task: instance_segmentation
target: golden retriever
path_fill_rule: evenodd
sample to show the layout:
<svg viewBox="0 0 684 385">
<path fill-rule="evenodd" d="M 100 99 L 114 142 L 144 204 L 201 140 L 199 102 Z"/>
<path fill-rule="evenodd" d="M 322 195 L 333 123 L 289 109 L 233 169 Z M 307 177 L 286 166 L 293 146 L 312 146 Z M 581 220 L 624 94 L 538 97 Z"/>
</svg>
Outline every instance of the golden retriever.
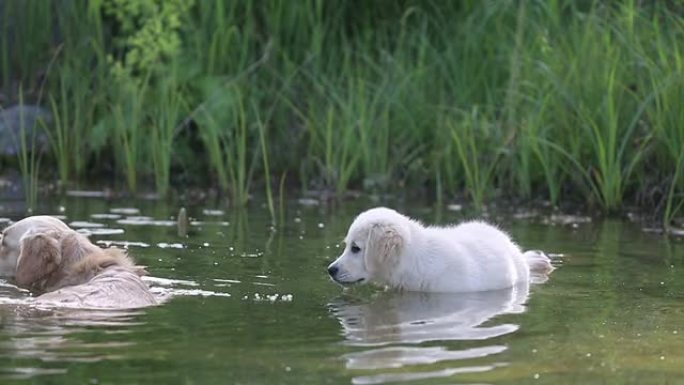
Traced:
<svg viewBox="0 0 684 385">
<path fill-rule="evenodd" d="M 39 295 L 35 300 L 40 303 L 69 307 L 120 308 L 131 308 L 156 305 L 157 301 L 140 277 L 146 274 L 145 270 L 135 265 L 131 258 L 122 250 L 114 248 L 103 249 L 95 245 L 85 236 L 73 230 L 57 218 L 46 216 L 32 216 L 19 221 L 6 228 L 2 233 L 0 248 L 0 274 L 7 276 L 14 276 L 16 284 Z"/>
<path fill-rule="evenodd" d="M 522 252 L 506 233 L 491 225 L 480 221 L 472 221 L 453 226 L 442 227 L 426 226 L 391 209 L 379 207 L 361 213 L 352 223 L 345 239 L 346 246 L 342 255 L 327 268 L 332 279 L 341 284 L 351 284 L 371 281 L 384 286 L 401 290 L 431 292 L 467 292 L 495 290 L 509 288 L 519 283 L 530 282 L 531 273 L 546 275 L 553 269 L 549 259 L 544 253 L 537 251 Z"/>
</svg>

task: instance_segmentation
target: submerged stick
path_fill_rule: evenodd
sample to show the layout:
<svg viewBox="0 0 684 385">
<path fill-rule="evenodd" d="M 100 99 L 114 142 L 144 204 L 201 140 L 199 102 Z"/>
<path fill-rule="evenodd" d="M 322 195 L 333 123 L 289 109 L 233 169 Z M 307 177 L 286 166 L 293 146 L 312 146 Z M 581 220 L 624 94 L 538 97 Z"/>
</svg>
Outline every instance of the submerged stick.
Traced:
<svg viewBox="0 0 684 385">
<path fill-rule="evenodd" d="M 181 207 L 178 214 L 177 219 L 177 226 L 178 236 L 181 237 L 187 237 L 188 233 L 189 221 L 188 222 L 187 212 L 185 208 Z"/>
</svg>

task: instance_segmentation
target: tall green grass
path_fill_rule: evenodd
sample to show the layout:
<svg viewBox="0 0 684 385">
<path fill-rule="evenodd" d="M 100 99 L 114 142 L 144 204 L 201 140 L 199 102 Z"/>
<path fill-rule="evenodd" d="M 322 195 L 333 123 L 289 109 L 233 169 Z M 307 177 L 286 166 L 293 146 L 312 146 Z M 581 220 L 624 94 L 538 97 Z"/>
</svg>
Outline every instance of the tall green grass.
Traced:
<svg viewBox="0 0 684 385">
<path fill-rule="evenodd" d="M 157 62 L 148 81 L 140 81 L 127 89 L 112 78 L 112 59 L 125 57 L 126 48 L 117 44 L 119 23 L 102 10 L 109 0 L 86 3 L 64 0 L 59 8 L 48 2 L 29 1 L 25 10 L 18 0 L 5 1 L 3 35 L 0 39 L 0 66 L 4 91 L 17 81 L 36 82 L 23 68 L 45 68 L 48 55 L 39 53 L 33 63 L 19 47 L 31 47 L 27 52 L 41 52 L 63 46 L 54 71 L 49 74 L 46 98 L 55 118 L 50 129 L 58 175 L 65 184 L 82 179 L 85 170 L 105 170 L 96 160 L 114 158 L 116 176 L 129 190 L 154 189 L 166 195 L 175 179 L 215 185 L 238 205 L 246 204 L 254 186 L 264 182 L 269 197 L 273 175 L 286 175 L 304 189 L 321 190 L 343 197 L 350 188 L 378 192 L 413 191 L 436 193 L 443 200 L 465 200 L 480 208 L 492 199 L 549 200 L 553 205 L 581 204 L 608 212 L 618 211 L 626 204 L 645 204 L 657 209 L 666 226 L 683 213 L 684 200 L 684 116 L 681 112 L 684 40 L 682 8 L 677 3 L 628 1 L 617 3 L 573 0 L 473 2 L 420 1 L 372 2 L 306 0 L 295 3 L 285 0 L 197 1 L 186 14 L 176 15 L 182 22 L 180 53 L 172 60 Z M 203 174 L 171 179 L 174 149 L 192 147 L 183 140 L 197 140 L 204 148 L 187 159 L 176 159 L 176 164 L 208 164 Z M 27 8 L 49 27 L 30 31 Z M 146 74 L 132 74 L 139 80 Z"/>
<path fill-rule="evenodd" d="M 664 21 L 657 19 L 652 20 L 654 30 L 652 51 L 647 64 L 648 74 L 643 86 L 652 88 L 654 93 L 653 107 L 648 110 L 649 119 L 654 127 L 653 133 L 656 150 L 650 157 L 654 167 L 658 167 L 662 171 L 655 174 L 666 182 L 666 190 L 663 220 L 664 227 L 669 228 L 674 217 L 680 214 L 684 209 L 684 123 L 684 109 L 680 108 L 684 100 L 684 48 L 677 43 L 684 37 L 684 20 L 671 15 Z M 678 28 L 663 28 L 669 23 Z"/>
<path fill-rule="evenodd" d="M 155 103 L 151 109 L 149 122 L 150 126 L 148 132 L 151 140 L 149 146 L 156 191 L 164 197 L 168 194 L 170 182 L 171 162 L 174 151 L 173 148 L 174 140 L 179 130 L 181 119 L 187 115 L 188 109 L 181 89 L 172 81 L 160 85 L 156 91 L 159 103 Z"/>
<path fill-rule="evenodd" d="M 253 140 L 255 136 L 255 125 L 249 122 L 250 118 L 246 104 L 247 95 L 244 89 L 236 85 L 226 89 L 218 100 L 210 106 L 205 106 L 197 116 L 196 121 L 200 128 L 203 141 L 208 151 L 208 155 L 221 188 L 229 193 L 232 200 L 237 206 L 245 205 L 248 201 L 253 172 L 256 165 L 256 158 L 252 154 L 258 153 L 258 147 Z"/>
<path fill-rule="evenodd" d="M 36 208 L 38 189 L 38 180 L 40 168 L 40 155 L 38 133 L 41 125 L 41 121 L 32 122 L 31 126 L 27 120 L 27 113 L 20 109 L 18 133 L 12 132 L 10 134 L 14 142 L 17 153 L 18 167 L 22 177 L 22 182 L 26 205 L 26 209 L 30 213 Z M 18 106 L 23 109 L 24 103 L 23 88 L 20 86 L 18 97 Z M 2 122 L 7 124 L 9 122 Z"/>
</svg>

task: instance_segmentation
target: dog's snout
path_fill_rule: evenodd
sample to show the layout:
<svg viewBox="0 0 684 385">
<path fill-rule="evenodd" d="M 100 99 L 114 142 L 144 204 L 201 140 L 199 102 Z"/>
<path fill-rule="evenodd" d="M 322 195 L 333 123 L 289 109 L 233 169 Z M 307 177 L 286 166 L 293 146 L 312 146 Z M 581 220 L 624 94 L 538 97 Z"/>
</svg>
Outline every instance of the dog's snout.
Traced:
<svg viewBox="0 0 684 385">
<path fill-rule="evenodd" d="M 338 266 L 332 265 L 328 267 L 328 272 L 331 277 L 335 277 L 339 270 Z"/>
</svg>

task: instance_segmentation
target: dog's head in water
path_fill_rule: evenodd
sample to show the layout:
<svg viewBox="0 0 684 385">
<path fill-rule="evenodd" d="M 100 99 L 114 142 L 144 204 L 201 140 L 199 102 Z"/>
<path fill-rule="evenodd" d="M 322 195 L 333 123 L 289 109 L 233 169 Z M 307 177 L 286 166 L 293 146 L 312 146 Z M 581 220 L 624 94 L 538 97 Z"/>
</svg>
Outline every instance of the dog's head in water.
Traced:
<svg viewBox="0 0 684 385">
<path fill-rule="evenodd" d="M 345 239 L 345 248 L 343 254 L 328 266 L 328 272 L 331 278 L 336 282 L 343 285 L 348 285 L 373 281 L 386 281 L 385 276 L 393 271 L 392 267 L 398 264 L 403 251 L 410 240 L 410 230 L 411 220 L 393 210 L 385 208 L 374 208 L 360 214 L 351 225 Z"/>
<path fill-rule="evenodd" d="M 33 216 L 21 220 L 5 228 L 0 235 L 0 276 L 5 277 L 12 277 L 16 275 L 17 264 L 21 250 L 22 241 L 25 237 L 41 233 L 65 231 L 70 231 L 70 228 L 60 220 L 56 218 L 48 216 Z"/>
</svg>

